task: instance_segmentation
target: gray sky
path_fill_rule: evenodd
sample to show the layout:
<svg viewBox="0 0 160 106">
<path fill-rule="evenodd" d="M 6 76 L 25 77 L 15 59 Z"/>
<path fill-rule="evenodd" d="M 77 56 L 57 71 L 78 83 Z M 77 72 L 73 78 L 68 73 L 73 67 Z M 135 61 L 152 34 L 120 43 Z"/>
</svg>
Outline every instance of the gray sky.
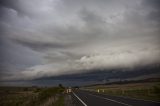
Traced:
<svg viewBox="0 0 160 106">
<path fill-rule="evenodd" d="M 78 73 L 90 71 L 93 69 L 104 69 L 131 68 L 160 63 L 160 45 L 159 47 L 160 39 L 160 0 L 0 0 L 0 10 L 1 14 L 0 19 L 0 47 L 1 51 L 0 56 L 0 72 L 2 81 L 6 80 L 25 79 L 25 80 L 49 76 L 54 76 L 66 74 Z"/>
</svg>

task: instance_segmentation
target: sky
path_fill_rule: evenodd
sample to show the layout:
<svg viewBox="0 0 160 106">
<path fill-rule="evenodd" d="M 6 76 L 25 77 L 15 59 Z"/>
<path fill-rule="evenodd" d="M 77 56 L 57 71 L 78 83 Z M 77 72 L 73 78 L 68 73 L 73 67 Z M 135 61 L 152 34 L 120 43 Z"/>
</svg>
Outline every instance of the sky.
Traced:
<svg viewBox="0 0 160 106">
<path fill-rule="evenodd" d="M 84 73 L 94 71 L 94 69 L 117 69 L 121 68 L 128 69 L 149 65 L 158 64 L 160 63 L 160 25 L 160 0 L 0 0 L 0 51 L 0 81 L 17 80 L 29 80 L 46 77 L 73 74 Z"/>
</svg>

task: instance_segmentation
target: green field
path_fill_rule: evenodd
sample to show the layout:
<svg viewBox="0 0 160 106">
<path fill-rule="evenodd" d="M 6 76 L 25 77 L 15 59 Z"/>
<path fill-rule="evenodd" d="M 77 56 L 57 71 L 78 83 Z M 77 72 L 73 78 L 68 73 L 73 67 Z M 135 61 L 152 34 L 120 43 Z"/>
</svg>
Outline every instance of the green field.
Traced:
<svg viewBox="0 0 160 106">
<path fill-rule="evenodd" d="M 98 92 L 99 89 L 99 93 L 101 93 L 111 95 L 122 96 L 135 98 L 140 99 L 151 100 L 156 101 L 160 101 L 160 82 L 148 82 L 143 83 L 135 83 L 121 84 L 117 84 L 103 85 L 99 85 L 84 87 L 82 89 L 91 91 Z"/>
<path fill-rule="evenodd" d="M 40 105 L 47 106 L 63 106 L 64 104 L 64 94 L 62 93 L 64 90 L 64 88 L 62 87 L 52 87 L 48 88 L 32 87 L 0 87 L 0 106 L 42 106 Z"/>
</svg>

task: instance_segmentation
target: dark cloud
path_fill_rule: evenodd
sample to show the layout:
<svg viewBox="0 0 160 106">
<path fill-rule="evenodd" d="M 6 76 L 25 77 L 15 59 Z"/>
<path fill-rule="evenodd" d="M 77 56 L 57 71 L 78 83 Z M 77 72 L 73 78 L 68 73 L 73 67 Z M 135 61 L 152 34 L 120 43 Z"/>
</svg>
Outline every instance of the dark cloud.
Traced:
<svg viewBox="0 0 160 106">
<path fill-rule="evenodd" d="M 15 42 L 23 46 L 25 46 L 37 51 L 45 51 L 49 49 L 57 49 L 71 47 L 69 45 L 60 43 L 49 42 L 45 42 L 31 41 L 26 41 L 18 40 L 14 40 Z"/>
<path fill-rule="evenodd" d="M 85 8 L 83 8 L 80 13 L 83 21 L 88 25 L 91 27 L 94 26 L 102 25 L 105 24 L 105 20 L 102 20 L 104 19 L 93 12 L 88 10 Z"/>
<path fill-rule="evenodd" d="M 153 24 L 157 24 L 159 27 L 160 23 L 160 11 L 156 12 L 157 11 L 154 11 L 150 13 L 148 17 L 149 17 L 149 19 L 153 21 L 154 22 L 156 22 Z"/>
<path fill-rule="evenodd" d="M 158 25 L 159 28 L 160 22 L 160 1 L 158 0 L 143 0 L 142 5 L 144 6 L 144 10 L 145 9 L 149 8 L 148 12 L 149 11 L 148 17 L 149 19 L 150 22 L 151 20 L 154 24 Z"/>
<path fill-rule="evenodd" d="M 26 47 L 21 46 L 15 43 L 7 37 L 7 33 L 2 33 L 1 31 L 0 42 L 0 51 L 1 49 L 0 56 L 0 76 L 1 78 L 5 76 L 5 77 L 9 77 L 15 74 L 15 73 L 19 73 L 25 70 L 26 68 L 31 67 L 35 65 L 40 64 L 42 63 L 41 56 L 40 54 L 36 52 L 26 48 Z M 4 32 L 4 30 L 2 31 Z"/>
<path fill-rule="evenodd" d="M 158 0 L 143 0 L 142 5 L 150 7 L 159 11 L 160 11 L 160 1 Z"/>
<path fill-rule="evenodd" d="M 14 9 L 17 10 L 21 10 L 16 8 L 20 7 L 19 6 L 19 0 L 0 0 L 0 6 L 2 6 L 8 8 Z"/>
<path fill-rule="evenodd" d="M 21 7 L 20 0 L 0 0 L 0 7 L 1 9 L 4 8 L 12 9 L 16 11 L 20 14 L 24 14 L 24 12 Z"/>
</svg>

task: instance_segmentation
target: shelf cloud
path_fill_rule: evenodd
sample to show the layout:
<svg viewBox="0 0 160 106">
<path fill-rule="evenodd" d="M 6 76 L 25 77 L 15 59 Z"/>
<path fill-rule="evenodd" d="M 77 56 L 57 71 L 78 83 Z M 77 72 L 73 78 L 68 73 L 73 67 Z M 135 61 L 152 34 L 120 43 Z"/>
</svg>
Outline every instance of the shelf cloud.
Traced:
<svg viewBox="0 0 160 106">
<path fill-rule="evenodd" d="M 111 69 L 134 68 L 149 65 L 156 65 L 160 63 L 160 48 L 159 43 L 160 35 L 160 4 L 159 0 L 93 0 L 26 0 L 28 1 L 20 0 L 0 0 L 0 10 L 1 14 L 0 21 L 0 48 L 2 52 L 0 54 L 0 67 L 1 81 L 14 80 L 27 80 L 45 77 L 64 75 L 68 74 L 83 73 L 94 71 L 94 69 Z"/>
</svg>

